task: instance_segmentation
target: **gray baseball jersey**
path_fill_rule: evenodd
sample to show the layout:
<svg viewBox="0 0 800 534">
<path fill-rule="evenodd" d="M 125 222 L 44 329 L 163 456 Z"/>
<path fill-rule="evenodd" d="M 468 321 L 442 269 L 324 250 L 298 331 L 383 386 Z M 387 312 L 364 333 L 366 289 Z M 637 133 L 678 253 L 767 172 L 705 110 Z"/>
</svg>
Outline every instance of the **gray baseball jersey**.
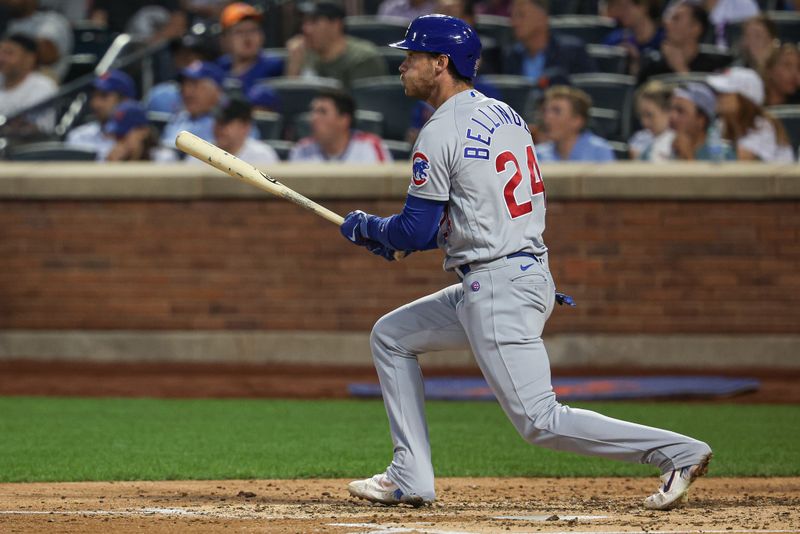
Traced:
<svg viewBox="0 0 800 534">
<path fill-rule="evenodd" d="M 529 134 L 514 110 L 471 89 L 455 95 L 442 105 L 422 131 L 415 152 L 410 195 L 448 201 L 448 212 L 439 229 L 439 241 L 446 254 L 446 269 L 457 267 L 461 282 L 404 306 L 382 317 L 373 329 L 370 341 L 394 444 L 394 455 L 385 475 L 406 494 L 435 499 L 433 467 L 424 408 L 424 388 L 418 356 L 426 352 L 470 348 L 493 393 L 520 435 L 531 443 L 554 449 L 652 465 L 664 472 L 700 463 L 711 450 L 705 443 L 677 433 L 612 419 L 590 411 L 570 408 L 557 402 L 552 389 L 548 356 L 541 335 L 554 303 L 555 285 L 549 270 L 546 250 L 541 235 L 544 229 L 544 189 Z"/>
<path fill-rule="evenodd" d="M 486 97 L 475 89 L 459 93 L 440 106 L 421 130 L 413 151 L 413 174 L 408 194 L 418 197 L 449 202 L 438 235 L 439 247 L 446 252 L 445 269 L 451 270 L 458 265 L 487 261 L 521 251 L 542 255 L 547 250 L 542 239 L 545 223 L 545 199 L 544 186 L 527 124 L 511 107 L 500 101 Z"/>
</svg>

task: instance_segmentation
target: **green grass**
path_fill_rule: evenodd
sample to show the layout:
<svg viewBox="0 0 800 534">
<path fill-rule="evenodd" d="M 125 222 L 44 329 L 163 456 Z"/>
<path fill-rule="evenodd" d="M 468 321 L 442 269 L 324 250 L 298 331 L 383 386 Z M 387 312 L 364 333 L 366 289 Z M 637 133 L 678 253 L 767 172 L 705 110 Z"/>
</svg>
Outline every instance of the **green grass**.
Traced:
<svg viewBox="0 0 800 534">
<path fill-rule="evenodd" d="M 364 476 L 383 470 L 391 458 L 391 444 L 383 405 L 376 401 L 192 400 L 45 398 L 0 397 L 0 481 L 43 481 L 344 477 Z M 711 475 L 800 476 L 800 406 L 765 406 L 653 403 L 583 403 L 579 405 L 608 415 L 679 431 L 709 442 L 716 451 Z M 518 436 L 496 403 L 429 402 L 428 415 L 435 467 L 439 476 L 641 476 L 655 474 L 654 468 L 549 451 L 528 445 Z"/>
</svg>

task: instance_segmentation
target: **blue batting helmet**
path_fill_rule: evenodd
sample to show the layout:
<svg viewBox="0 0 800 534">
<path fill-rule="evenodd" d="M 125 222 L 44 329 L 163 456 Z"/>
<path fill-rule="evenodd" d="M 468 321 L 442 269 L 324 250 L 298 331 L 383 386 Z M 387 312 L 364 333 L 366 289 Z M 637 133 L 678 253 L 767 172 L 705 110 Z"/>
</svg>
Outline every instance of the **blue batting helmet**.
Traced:
<svg viewBox="0 0 800 534">
<path fill-rule="evenodd" d="M 453 63 L 457 71 L 466 78 L 471 79 L 477 75 L 478 61 L 480 57 L 481 47 L 480 39 L 474 29 L 463 21 L 454 17 L 438 14 L 419 16 L 411 22 L 407 30 L 404 40 L 388 44 L 392 47 L 405 50 L 436 53 L 447 55 Z"/>
</svg>

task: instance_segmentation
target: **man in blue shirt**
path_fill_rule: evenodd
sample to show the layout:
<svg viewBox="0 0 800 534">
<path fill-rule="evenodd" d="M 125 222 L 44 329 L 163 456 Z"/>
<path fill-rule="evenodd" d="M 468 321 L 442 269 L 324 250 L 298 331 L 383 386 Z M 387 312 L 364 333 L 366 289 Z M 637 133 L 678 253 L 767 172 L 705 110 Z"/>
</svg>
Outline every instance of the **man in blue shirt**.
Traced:
<svg viewBox="0 0 800 534">
<path fill-rule="evenodd" d="M 213 142 L 213 127 L 214 123 L 213 110 L 218 104 L 222 95 L 222 85 L 224 77 L 222 70 L 213 63 L 196 61 L 180 72 L 179 79 L 181 86 L 181 94 L 185 109 L 172 117 L 166 125 L 162 137 L 162 144 L 169 147 L 174 147 L 175 136 L 182 130 L 186 130 L 208 141 Z"/>
<path fill-rule="evenodd" d="M 547 9 L 541 0 L 513 0 L 510 21 L 517 42 L 505 55 L 503 62 L 503 73 L 521 75 L 533 80 L 539 87 L 544 88 L 554 85 L 568 83 L 568 78 L 571 74 L 597 71 L 596 64 L 586 51 L 584 42 L 573 36 L 557 34 L 550 31 Z"/>
<path fill-rule="evenodd" d="M 565 86 L 554 86 L 545 93 L 543 119 L 548 140 L 535 148 L 541 162 L 576 161 L 609 162 L 615 159 L 613 150 L 606 140 L 586 130 L 592 101 L 588 94 L 576 88 Z"/>
<path fill-rule="evenodd" d="M 255 83 L 266 78 L 281 76 L 284 70 L 284 62 L 282 58 L 271 56 L 263 52 L 265 37 L 261 24 L 262 14 L 253 6 L 241 2 L 237 2 L 227 6 L 223 11 L 221 17 L 221 23 L 223 30 L 223 37 L 230 53 L 223 56 L 217 62 L 220 67 L 226 74 L 225 87 L 229 89 L 237 89 L 246 94 Z"/>
</svg>

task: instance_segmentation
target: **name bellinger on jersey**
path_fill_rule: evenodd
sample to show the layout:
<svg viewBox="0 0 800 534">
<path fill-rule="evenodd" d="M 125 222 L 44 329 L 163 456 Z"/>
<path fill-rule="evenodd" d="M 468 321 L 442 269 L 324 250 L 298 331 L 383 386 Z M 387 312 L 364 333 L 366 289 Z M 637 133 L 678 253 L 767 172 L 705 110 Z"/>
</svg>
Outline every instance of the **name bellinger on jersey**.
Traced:
<svg viewBox="0 0 800 534">
<path fill-rule="evenodd" d="M 542 237 L 545 227 L 545 189 L 529 130 L 524 120 L 508 105 L 471 89 L 457 94 L 438 108 L 421 131 L 413 151 L 412 177 L 408 193 L 419 198 L 448 202 L 439 227 L 438 244 L 446 253 L 444 268 L 451 271 L 458 265 L 489 261 L 520 251 L 541 255 L 547 251 Z"/>
</svg>

